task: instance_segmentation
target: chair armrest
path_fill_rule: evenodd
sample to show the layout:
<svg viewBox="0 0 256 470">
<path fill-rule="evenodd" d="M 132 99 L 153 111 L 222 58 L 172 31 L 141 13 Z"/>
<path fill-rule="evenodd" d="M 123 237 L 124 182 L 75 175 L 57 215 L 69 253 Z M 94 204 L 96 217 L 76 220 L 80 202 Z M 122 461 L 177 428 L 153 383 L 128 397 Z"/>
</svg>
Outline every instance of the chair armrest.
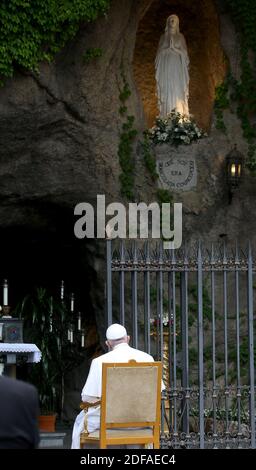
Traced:
<svg viewBox="0 0 256 470">
<path fill-rule="evenodd" d="M 101 404 L 101 400 L 97 401 L 93 403 L 87 402 L 82 402 L 80 405 L 80 409 L 83 410 L 87 411 L 89 409 L 87 408 L 95 407 L 99 406 Z"/>
</svg>

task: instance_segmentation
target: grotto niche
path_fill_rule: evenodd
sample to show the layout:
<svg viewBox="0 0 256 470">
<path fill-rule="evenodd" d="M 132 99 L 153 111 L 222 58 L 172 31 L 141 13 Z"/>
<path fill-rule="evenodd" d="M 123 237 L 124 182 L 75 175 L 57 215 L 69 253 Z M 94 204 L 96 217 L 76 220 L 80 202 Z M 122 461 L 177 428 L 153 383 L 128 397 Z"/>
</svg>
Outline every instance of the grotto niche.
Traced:
<svg viewBox="0 0 256 470">
<path fill-rule="evenodd" d="M 153 0 L 144 13 L 139 23 L 135 48 L 133 66 L 135 81 L 142 100 L 147 127 L 152 127 L 159 113 L 157 99 L 155 73 L 155 60 L 160 38 L 164 31 L 167 18 L 174 13 L 180 18 L 180 30 L 186 39 L 190 61 L 189 110 L 201 128 L 209 131 L 214 102 L 216 86 L 222 83 L 226 74 L 226 63 L 224 53 L 220 41 L 219 20 L 214 1 L 210 0 L 204 0 L 198 3 L 191 0 Z"/>
<path fill-rule="evenodd" d="M 6 227 L 0 229 L 0 236 L 2 247 L 0 275 L 2 281 L 8 279 L 8 298 L 11 314 L 15 318 L 28 319 L 25 308 L 25 314 L 19 310 L 27 296 L 32 296 L 37 310 L 39 303 L 40 295 L 39 291 L 45 291 L 45 300 L 51 296 L 60 302 L 63 285 L 63 300 L 69 312 L 70 324 L 73 334 L 74 349 L 78 353 L 77 357 L 68 356 L 64 376 L 65 391 L 63 407 L 61 417 L 66 421 L 72 423 L 80 402 L 80 395 L 89 367 L 89 362 L 94 356 L 102 353 L 97 328 L 95 310 L 104 324 L 104 303 L 100 299 L 100 295 L 103 290 L 98 270 L 105 272 L 101 265 L 101 250 L 104 254 L 104 245 L 78 240 L 73 236 L 73 212 L 52 204 L 48 204 L 43 207 L 38 208 L 36 219 L 28 221 L 27 225 Z M 24 360 L 17 364 L 16 374 L 18 379 L 30 381 L 36 365 L 28 363 Z M 24 328 L 23 339 L 25 343 L 31 343 L 30 331 Z M 55 334 L 54 329 L 47 332 L 42 323 L 42 333 L 45 338 Z M 79 311 L 81 320 L 81 330 L 78 332 L 78 323 Z M 47 316 L 44 323 L 48 325 L 51 312 Z M 53 312 L 53 318 L 57 318 L 61 312 Z M 72 297 L 74 299 L 73 312 L 71 306 Z M 82 344 L 82 330 L 85 338 Z M 3 298 L 2 287 L 0 305 Z M 65 333 L 67 340 L 69 331 Z"/>
</svg>

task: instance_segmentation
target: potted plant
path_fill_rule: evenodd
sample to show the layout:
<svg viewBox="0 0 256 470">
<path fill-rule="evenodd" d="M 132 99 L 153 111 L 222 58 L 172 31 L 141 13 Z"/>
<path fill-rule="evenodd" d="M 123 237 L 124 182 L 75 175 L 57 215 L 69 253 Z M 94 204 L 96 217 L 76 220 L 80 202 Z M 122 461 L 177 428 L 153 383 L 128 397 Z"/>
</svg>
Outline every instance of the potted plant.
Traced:
<svg viewBox="0 0 256 470">
<path fill-rule="evenodd" d="M 71 322 L 72 320 L 70 312 L 66 306 L 65 302 L 54 298 L 45 288 L 39 287 L 25 297 L 16 307 L 16 311 L 24 321 L 24 336 L 26 341 L 37 345 L 41 352 L 42 356 L 40 363 L 33 365 L 30 378 L 31 382 L 37 387 L 39 395 L 41 414 L 46 417 L 40 419 L 41 422 L 40 429 L 46 431 L 54 431 L 56 418 L 61 416 L 64 398 L 64 381 L 66 372 L 80 364 L 83 358 L 80 346 L 80 342 L 68 340 L 68 331 L 72 330 Z"/>
</svg>

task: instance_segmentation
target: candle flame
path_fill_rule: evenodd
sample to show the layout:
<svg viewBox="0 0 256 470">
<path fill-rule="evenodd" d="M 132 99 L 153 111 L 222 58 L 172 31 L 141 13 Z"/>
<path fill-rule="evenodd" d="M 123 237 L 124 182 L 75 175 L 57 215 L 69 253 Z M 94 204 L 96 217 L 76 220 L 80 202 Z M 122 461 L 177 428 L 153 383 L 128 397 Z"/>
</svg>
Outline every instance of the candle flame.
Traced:
<svg viewBox="0 0 256 470">
<path fill-rule="evenodd" d="M 232 177 L 236 176 L 236 165 L 234 164 L 232 164 L 231 169 L 231 173 Z"/>
</svg>

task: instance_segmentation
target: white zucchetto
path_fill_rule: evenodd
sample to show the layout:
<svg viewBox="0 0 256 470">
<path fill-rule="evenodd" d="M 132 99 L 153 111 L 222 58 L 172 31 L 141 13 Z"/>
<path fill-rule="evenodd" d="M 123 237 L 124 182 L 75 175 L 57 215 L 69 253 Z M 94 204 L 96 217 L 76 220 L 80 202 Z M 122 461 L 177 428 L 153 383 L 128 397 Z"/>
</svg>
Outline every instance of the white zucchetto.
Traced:
<svg viewBox="0 0 256 470">
<path fill-rule="evenodd" d="M 107 341 L 108 340 L 118 340 L 123 338 L 128 335 L 127 334 L 126 328 L 119 324 L 113 324 L 107 329 L 106 334 Z"/>
</svg>

